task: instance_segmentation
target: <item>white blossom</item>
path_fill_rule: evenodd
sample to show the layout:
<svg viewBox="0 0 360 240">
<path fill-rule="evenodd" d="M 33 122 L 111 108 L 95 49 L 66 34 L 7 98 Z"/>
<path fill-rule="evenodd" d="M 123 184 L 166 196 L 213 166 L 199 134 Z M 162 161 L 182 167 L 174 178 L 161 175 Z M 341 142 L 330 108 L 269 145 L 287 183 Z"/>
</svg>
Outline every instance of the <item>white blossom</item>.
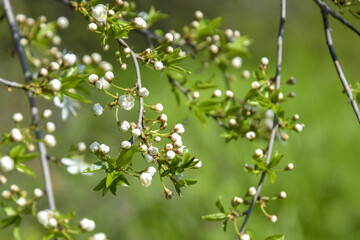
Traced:
<svg viewBox="0 0 360 240">
<path fill-rule="evenodd" d="M 102 90 L 104 87 L 103 82 L 101 81 L 97 81 L 95 82 L 95 86 L 98 90 Z"/>
<path fill-rule="evenodd" d="M 53 147 L 56 146 L 56 140 L 54 136 L 50 134 L 46 134 L 44 137 L 44 139 L 43 139 L 45 144 L 49 147 Z"/>
<path fill-rule="evenodd" d="M 91 31 L 96 31 L 98 28 L 97 24 L 93 23 L 89 23 L 88 25 L 88 29 Z"/>
<path fill-rule="evenodd" d="M 264 156 L 263 153 L 262 149 L 256 149 L 255 154 L 258 158 L 262 158 Z"/>
<path fill-rule="evenodd" d="M 75 110 L 75 109 L 79 107 L 79 103 L 75 100 L 71 98 L 66 95 L 63 95 L 63 100 L 61 103 L 60 100 L 56 95 L 54 98 L 54 105 L 58 107 L 58 108 L 62 108 L 61 116 L 63 121 L 64 121 L 68 118 L 70 111 L 75 117 L 77 114 Z"/>
<path fill-rule="evenodd" d="M 91 84 L 95 84 L 99 79 L 98 75 L 94 74 L 90 74 L 92 75 L 89 75 L 88 80 L 89 83 Z"/>
<path fill-rule="evenodd" d="M 152 155 L 146 154 L 145 156 L 145 160 L 150 163 L 151 162 L 154 160 L 154 157 L 150 156 Z"/>
<path fill-rule="evenodd" d="M 140 144 L 140 148 L 142 152 L 147 152 L 148 148 L 146 144 L 142 144 L 141 146 Z"/>
<path fill-rule="evenodd" d="M 245 233 L 246 234 L 241 234 L 240 239 L 241 240 L 250 240 L 250 236 L 249 235 Z"/>
<path fill-rule="evenodd" d="M 18 23 L 24 23 L 26 19 L 26 16 L 23 14 L 17 14 L 15 18 Z"/>
<path fill-rule="evenodd" d="M 200 10 L 196 10 L 198 11 L 195 11 L 194 15 L 196 19 L 200 20 L 201 19 L 203 18 L 203 14 Z"/>
<path fill-rule="evenodd" d="M 171 159 L 170 160 L 174 158 L 176 155 L 176 153 L 174 151 L 170 150 L 166 152 L 166 155 L 167 159 Z"/>
<path fill-rule="evenodd" d="M 183 142 L 182 144 L 182 140 L 183 139 L 179 138 L 174 142 L 174 147 L 178 147 L 177 148 L 182 146 Z"/>
<path fill-rule="evenodd" d="M 129 95 L 123 95 L 119 97 L 118 102 L 119 106 L 125 110 L 130 110 L 134 107 L 135 103 L 135 100 L 133 96 Z"/>
<path fill-rule="evenodd" d="M 274 223 L 277 221 L 277 216 L 275 215 L 269 215 L 268 217 L 271 222 Z"/>
<path fill-rule="evenodd" d="M 235 119 L 230 119 L 229 121 L 229 125 L 232 126 L 236 126 L 237 124 L 237 120 Z"/>
<path fill-rule="evenodd" d="M 268 58 L 264 57 L 262 58 L 261 59 L 261 64 L 264 65 L 268 65 L 269 61 Z"/>
<path fill-rule="evenodd" d="M 99 148 L 100 144 L 97 142 L 93 142 L 89 147 L 90 152 L 94 152 L 99 150 Z"/>
<path fill-rule="evenodd" d="M 176 124 L 174 128 L 175 132 L 177 132 L 178 134 L 182 134 L 186 131 L 185 130 L 182 124 Z"/>
<path fill-rule="evenodd" d="M 85 151 L 87 147 L 85 143 L 83 142 L 79 142 L 77 145 L 77 150 L 81 152 L 84 152 Z"/>
<path fill-rule="evenodd" d="M 258 81 L 253 81 L 251 84 L 251 88 L 253 89 L 257 89 L 261 86 L 260 85 Z"/>
<path fill-rule="evenodd" d="M 193 167 L 193 168 L 198 169 L 202 166 L 202 161 L 198 159 L 194 159 L 194 163 L 195 161 L 196 163 Z"/>
<path fill-rule="evenodd" d="M 69 67 L 75 64 L 77 58 L 76 55 L 71 53 L 68 53 L 64 55 L 62 59 L 64 64 L 64 65 Z"/>
<path fill-rule="evenodd" d="M 10 133 L 10 137 L 12 141 L 17 142 L 21 142 L 23 140 L 23 136 L 21 132 L 18 128 L 13 128 Z"/>
<path fill-rule="evenodd" d="M 122 141 L 121 146 L 121 148 L 126 149 L 130 149 L 131 147 L 131 143 L 128 141 Z"/>
<path fill-rule="evenodd" d="M 54 214 L 52 210 L 48 209 L 40 211 L 37 214 L 37 219 L 39 222 L 41 224 L 47 227 L 49 226 L 49 219 L 54 217 Z"/>
<path fill-rule="evenodd" d="M 57 219 L 53 217 L 49 219 L 48 224 L 49 227 L 56 228 L 58 225 Z"/>
<path fill-rule="evenodd" d="M 234 93 L 230 90 L 227 90 L 225 93 L 226 98 L 230 99 L 234 97 Z"/>
<path fill-rule="evenodd" d="M 173 35 L 170 33 L 166 33 L 164 37 L 166 43 L 167 42 L 172 42 L 174 39 Z"/>
<path fill-rule="evenodd" d="M 79 223 L 80 227 L 85 231 L 89 232 L 94 230 L 96 225 L 95 226 L 95 222 L 92 220 L 87 218 L 83 218 Z"/>
<path fill-rule="evenodd" d="M 83 171 L 89 167 L 89 164 L 85 162 L 82 156 L 74 156 L 72 159 L 68 158 L 63 158 L 61 159 L 61 163 L 67 167 L 67 172 L 73 175 L 79 174 L 80 173 L 84 175 L 92 175 L 92 173 L 83 173 Z"/>
<path fill-rule="evenodd" d="M 176 141 L 179 139 L 181 139 L 181 136 L 177 133 L 176 132 L 171 135 L 170 136 L 171 141 L 175 142 Z"/>
<path fill-rule="evenodd" d="M 159 121 L 163 122 L 167 122 L 168 119 L 166 114 L 161 114 L 158 118 Z"/>
<path fill-rule="evenodd" d="M 149 147 L 148 151 L 151 156 L 155 156 L 158 155 L 159 152 L 157 147 L 150 146 L 152 147 Z"/>
<path fill-rule="evenodd" d="M 288 170 L 293 170 L 294 166 L 294 164 L 292 163 L 288 163 L 285 169 Z"/>
<path fill-rule="evenodd" d="M 247 192 L 249 196 L 254 196 L 255 195 L 257 190 L 256 189 L 255 187 L 251 187 L 247 190 L 249 191 Z"/>
<path fill-rule="evenodd" d="M 159 103 L 157 103 L 154 107 L 154 111 L 157 113 L 159 113 L 163 111 L 163 105 Z"/>
<path fill-rule="evenodd" d="M 8 190 L 4 190 L 4 192 L 3 190 L 1 194 L 4 199 L 10 200 L 12 195 L 12 193 Z"/>
<path fill-rule="evenodd" d="M 196 99 L 200 97 L 200 93 L 198 91 L 194 91 L 196 92 L 193 92 L 193 98 Z"/>
<path fill-rule="evenodd" d="M 10 187 L 11 192 L 18 192 L 20 189 L 19 188 L 16 184 L 12 184 Z"/>
<path fill-rule="evenodd" d="M 58 91 L 60 90 L 62 85 L 60 80 L 56 79 L 54 79 L 50 81 L 49 84 L 51 90 L 54 91 Z"/>
<path fill-rule="evenodd" d="M 138 137 L 141 135 L 141 130 L 137 128 L 136 128 L 132 130 L 132 135 L 137 138 Z"/>
<path fill-rule="evenodd" d="M 145 29 L 147 25 L 145 20 L 144 19 L 140 17 L 136 17 L 133 21 L 133 24 L 136 28 L 141 29 Z"/>
<path fill-rule="evenodd" d="M 100 54 L 96 52 L 92 53 L 91 56 L 92 60 L 96 63 L 100 63 L 102 59 L 102 58 L 101 54 Z"/>
<path fill-rule="evenodd" d="M 23 121 L 23 117 L 22 113 L 14 113 L 12 117 L 15 122 L 19 122 Z"/>
<path fill-rule="evenodd" d="M 121 122 L 120 126 L 120 130 L 124 132 L 128 131 L 130 128 L 130 123 L 129 122 L 124 120 L 124 121 Z"/>
<path fill-rule="evenodd" d="M 102 114 L 104 110 L 102 106 L 98 103 L 96 103 L 95 105 L 94 103 L 92 110 L 95 116 L 99 116 L 102 115 Z"/>
<path fill-rule="evenodd" d="M 104 76 L 104 79 L 109 82 L 111 82 L 114 78 L 114 73 L 111 71 L 107 71 Z"/>
<path fill-rule="evenodd" d="M 0 167 L 1 171 L 5 172 L 9 172 L 13 170 L 14 169 L 14 165 L 15 163 L 13 159 L 6 155 L 0 158 Z"/>
<path fill-rule="evenodd" d="M 149 95 L 149 91 L 145 88 L 143 87 L 139 89 L 139 96 L 142 97 L 147 97 Z"/>
<path fill-rule="evenodd" d="M 64 29 L 68 28 L 69 24 L 69 20 L 66 17 L 62 16 L 58 18 L 56 23 L 57 25 L 60 29 Z"/>
<path fill-rule="evenodd" d="M 215 91 L 214 89 L 213 96 L 216 97 L 221 97 L 222 93 L 221 90 L 217 89 Z"/>
<path fill-rule="evenodd" d="M 151 184 L 152 179 L 152 175 L 151 174 L 147 172 L 142 172 L 144 173 L 141 173 L 139 180 L 140 180 L 140 184 L 144 187 L 149 187 Z"/>
<path fill-rule="evenodd" d="M 301 132 L 303 130 L 303 126 L 300 124 L 295 124 L 294 128 L 296 132 Z"/>
<path fill-rule="evenodd" d="M 97 21 L 102 23 L 106 23 L 107 19 L 107 10 L 106 6 L 102 4 L 99 4 L 95 6 L 92 11 L 92 17 Z"/>
<path fill-rule="evenodd" d="M 279 195 L 279 196 L 281 199 L 285 199 L 287 195 L 285 191 L 281 191 Z"/>
<path fill-rule="evenodd" d="M 51 62 L 50 64 L 50 68 L 52 71 L 56 71 L 60 69 L 60 65 L 56 62 Z"/>
<path fill-rule="evenodd" d="M 242 59 L 239 57 L 234 57 L 231 62 L 232 66 L 235 68 L 240 68 L 242 65 Z"/>
<path fill-rule="evenodd" d="M 17 204 L 22 207 L 26 205 L 26 199 L 22 197 L 20 197 L 20 198 L 16 200 L 16 204 Z"/>
<path fill-rule="evenodd" d="M 56 129 L 56 125 L 52 122 L 47 122 L 45 126 L 47 132 L 51 133 L 55 131 Z"/>
<path fill-rule="evenodd" d="M 209 48 L 211 53 L 213 54 L 217 54 L 219 50 L 217 46 L 214 44 L 212 44 L 212 46 L 211 44 Z"/>
<path fill-rule="evenodd" d="M 155 61 L 154 64 L 154 69 L 158 71 L 164 70 L 163 69 L 164 67 L 162 62 L 160 61 Z"/>
<path fill-rule="evenodd" d="M 34 191 L 34 196 L 37 198 L 41 198 L 44 194 L 43 190 L 39 189 L 40 188 L 35 188 Z"/>
<path fill-rule="evenodd" d="M 151 177 L 152 175 L 153 177 L 156 172 L 156 168 L 152 166 L 151 166 L 147 168 L 146 171 L 146 172 L 151 174 Z"/>
<path fill-rule="evenodd" d="M 103 154 L 108 154 L 110 150 L 110 147 L 105 144 L 102 144 L 98 146 L 98 151 L 102 153 Z"/>
<path fill-rule="evenodd" d="M 250 131 L 246 133 L 245 136 L 247 139 L 251 141 L 255 139 L 256 137 L 256 136 L 255 132 L 251 131 Z"/>
</svg>

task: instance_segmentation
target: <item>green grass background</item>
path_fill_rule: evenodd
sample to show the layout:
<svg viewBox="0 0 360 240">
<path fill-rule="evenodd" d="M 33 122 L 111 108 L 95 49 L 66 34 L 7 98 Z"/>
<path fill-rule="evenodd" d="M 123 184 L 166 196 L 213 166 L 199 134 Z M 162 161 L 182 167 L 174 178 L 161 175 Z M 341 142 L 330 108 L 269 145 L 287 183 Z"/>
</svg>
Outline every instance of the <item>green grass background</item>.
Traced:
<svg viewBox="0 0 360 240">
<path fill-rule="evenodd" d="M 360 239 L 360 192 L 359 188 L 360 150 L 360 129 L 337 76 L 326 45 L 320 11 L 312 1 L 288 1 L 287 22 L 285 27 L 283 68 L 282 77 L 284 81 L 291 76 L 297 77 L 297 85 L 283 88 L 285 92 L 294 90 L 298 97 L 284 104 L 288 114 L 298 113 L 306 126 L 302 134 L 291 133 L 289 142 L 284 145 L 277 143 L 274 148 L 284 153 L 283 166 L 288 162 L 294 162 L 294 171 L 279 175 L 277 182 L 273 185 L 266 181 L 262 193 L 272 196 L 283 190 L 289 195 L 286 200 L 271 202 L 267 211 L 278 216 L 278 223 L 271 224 L 257 208 L 252 214 L 247 229 L 254 233 L 256 239 L 263 239 L 269 235 L 284 234 L 289 240 L 342 239 Z M 199 182 L 189 189 L 185 189 L 182 198 L 175 197 L 172 201 L 165 200 L 160 183 L 156 178 L 149 189 L 141 187 L 136 179 L 132 179 L 132 187 L 120 189 L 116 198 L 110 195 L 103 197 L 90 191 L 104 175 L 99 173 L 92 177 L 71 176 L 63 169 L 51 164 L 51 171 L 58 210 L 65 212 L 76 209 L 75 223 L 83 217 L 95 219 L 97 226 L 96 231 L 105 231 L 110 239 L 133 240 L 141 239 L 200 240 L 236 239 L 231 224 L 226 234 L 222 231 L 220 222 L 203 222 L 200 216 L 217 211 L 214 203 L 221 195 L 225 205 L 229 207 L 231 198 L 236 195 L 242 196 L 248 187 L 257 184 L 259 177 L 246 174 L 242 169 L 257 146 L 243 140 L 234 141 L 227 144 L 219 136 L 221 129 L 209 119 L 207 127 L 202 126 L 184 104 L 178 107 L 165 76 L 143 69 L 143 85 L 150 90 L 149 103 L 162 102 L 169 119 L 169 126 L 182 121 L 185 126 L 184 142 L 203 163 L 203 167 L 197 171 L 191 171 L 187 176 L 196 178 Z M 244 59 L 243 69 L 256 69 L 262 56 L 270 58 L 269 72 L 275 74 L 276 40 L 279 18 L 279 1 L 243 0 L 238 2 L 214 0 L 155 1 L 138 1 L 139 9 L 147 10 L 151 4 L 170 14 L 170 18 L 158 24 L 158 28 L 181 30 L 181 26 L 192 21 L 194 11 L 200 9 L 209 17 L 224 16 L 224 28 L 239 29 L 243 35 L 249 35 L 255 42 L 250 48 L 251 56 Z M 92 116 L 90 105 L 83 105 L 77 117 L 64 122 L 59 120 L 60 111 L 54 109 L 55 116 L 51 120 L 56 122 L 58 146 L 54 149 L 49 149 L 50 154 L 60 156 L 66 152 L 71 142 L 85 141 L 88 145 L 95 140 L 110 145 L 114 155 L 121 141 L 129 137 L 115 130 L 114 112 L 106 111 L 103 116 L 96 118 Z M 36 17 L 44 13 L 50 21 L 64 14 L 71 20 L 71 28 L 63 32 L 63 46 L 81 55 L 95 51 L 102 52 L 96 36 L 86 30 L 86 21 L 77 13 L 55 1 L 27 1 L 13 0 L 14 12 Z M 343 26 L 332 19 L 331 23 L 336 50 L 350 84 L 359 80 L 360 71 L 359 64 L 358 37 Z M 26 121 L 30 122 L 27 99 L 21 91 L 7 92 L 5 88 L 0 87 L 0 129 L 2 133 L 12 128 L 11 114 L 21 111 L 26 115 Z M 13 50 L 7 22 L 0 21 L 0 77 L 20 82 L 22 78 L 17 57 L 12 56 Z M 34 160 L 30 165 L 39 175 L 36 179 L 14 173 L 10 174 L 9 182 L 16 182 L 22 189 L 42 186 L 40 163 Z M 22 235 L 25 240 L 40 240 L 43 233 L 36 221 L 29 217 L 22 223 Z M 194 71 L 193 79 L 204 79 L 215 74 L 217 83 L 223 88 L 221 73 L 211 68 L 197 75 L 200 64 L 187 61 L 184 66 Z M 115 77 L 126 86 L 133 83 L 135 79 L 133 68 L 125 72 L 115 68 Z M 241 93 L 250 86 L 251 80 L 239 80 L 234 85 L 234 93 Z M 145 42 L 140 35 L 133 34 L 128 41 L 133 45 L 144 47 Z M 11 239 L 11 228 L 0 231 L 0 239 Z M 137 119 L 135 110 L 130 113 L 122 111 L 123 119 Z M 53 107 L 52 103 L 39 99 L 41 108 Z M 103 55 L 109 62 L 114 60 L 113 54 L 107 53 Z M 42 198 L 39 209 L 47 208 L 46 200 Z M 358 21 L 345 14 L 345 18 L 350 19 L 359 27 Z M 106 97 L 95 97 L 100 102 L 107 103 Z M 97 160 L 89 153 L 87 160 L 91 162 Z M 83 235 L 74 239 L 88 239 Z M 110 50 L 117 49 L 115 43 Z M 240 69 L 233 74 L 241 74 Z M 266 141 L 259 144 L 265 147 Z M 4 190 L 7 186 L 0 186 Z"/>
</svg>

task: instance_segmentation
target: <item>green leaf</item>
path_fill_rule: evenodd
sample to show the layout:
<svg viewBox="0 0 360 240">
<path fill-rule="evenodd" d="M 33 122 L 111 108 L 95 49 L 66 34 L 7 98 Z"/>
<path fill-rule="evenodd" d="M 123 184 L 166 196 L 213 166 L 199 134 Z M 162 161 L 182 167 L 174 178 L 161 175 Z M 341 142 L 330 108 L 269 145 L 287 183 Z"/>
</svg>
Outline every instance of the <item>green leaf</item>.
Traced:
<svg viewBox="0 0 360 240">
<path fill-rule="evenodd" d="M 205 117 L 204 117 L 202 112 L 196 107 L 195 106 L 194 111 L 195 115 L 202 124 L 206 126 L 207 125 Z"/>
<path fill-rule="evenodd" d="M 118 166 L 124 166 L 131 161 L 136 152 L 138 152 L 139 151 L 137 147 L 133 146 L 129 149 L 123 149 L 120 153 L 119 157 L 117 158 L 116 162 Z"/>
<path fill-rule="evenodd" d="M 14 159 L 23 154 L 26 148 L 26 146 L 22 144 L 21 144 L 19 145 L 18 145 L 12 148 L 9 153 L 9 157 L 13 159 Z"/>
<path fill-rule="evenodd" d="M 283 235 L 274 235 L 276 236 L 271 236 L 266 238 L 265 240 L 284 240 L 285 238 L 285 236 Z"/>
<path fill-rule="evenodd" d="M 186 70 L 183 68 L 177 65 L 171 64 L 168 66 L 168 68 L 182 73 L 191 74 L 191 72 Z"/>
<path fill-rule="evenodd" d="M 275 183 L 277 176 L 277 174 L 273 171 L 267 171 L 267 173 L 270 179 L 270 181 L 273 185 Z"/>
<path fill-rule="evenodd" d="M 95 192 L 99 191 L 105 187 L 106 187 L 106 182 L 107 178 L 106 177 L 102 179 L 97 185 L 98 186 L 96 186 L 91 190 Z"/>
<path fill-rule="evenodd" d="M 4 207 L 4 210 L 7 216 L 13 216 L 17 215 L 17 211 L 12 208 L 13 207 L 7 206 L 9 207 Z"/>
<path fill-rule="evenodd" d="M 211 111 L 215 110 L 220 106 L 220 102 L 219 102 L 212 100 L 204 100 L 202 101 L 201 101 L 197 107 L 200 111 L 207 113 Z"/>
<path fill-rule="evenodd" d="M 202 215 L 202 219 L 208 221 L 218 221 L 225 220 L 227 218 L 226 214 L 222 213 L 213 213 L 215 214 L 211 214 L 203 216 Z"/>
<path fill-rule="evenodd" d="M 197 183 L 197 180 L 189 179 L 183 179 L 182 181 L 186 187 L 191 187 L 189 186 L 193 185 Z"/>
<path fill-rule="evenodd" d="M 22 218 L 18 215 L 14 215 L 16 216 L 11 216 L 3 219 L 1 220 L 0 221 L 0 225 L 2 225 L 2 229 L 7 227 L 13 224 L 17 221 L 18 221 L 19 217 L 20 219 Z"/>
<path fill-rule="evenodd" d="M 226 219 L 222 224 L 223 231 L 226 232 L 227 230 L 227 225 L 228 219 Z"/>
<path fill-rule="evenodd" d="M 113 182 L 120 174 L 121 173 L 117 171 L 113 171 L 113 172 L 107 174 L 106 183 L 106 187 L 109 187 Z"/>
<path fill-rule="evenodd" d="M 270 169 L 271 169 L 278 165 L 278 164 L 283 157 L 285 155 L 281 154 L 281 155 L 277 153 L 276 152 L 275 156 L 272 157 L 269 164 L 268 164 L 267 168 Z"/>
<path fill-rule="evenodd" d="M 38 153 L 32 153 L 26 154 L 19 156 L 16 158 L 16 162 L 26 162 L 31 160 L 39 156 L 41 154 L 37 152 Z"/>
<path fill-rule="evenodd" d="M 33 177 L 37 177 L 36 176 L 35 172 L 25 165 L 20 163 L 16 163 L 15 166 L 16 170 L 19 172 L 20 172 L 24 173 Z"/>
<path fill-rule="evenodd" d="M 85 103 L 90 103 L 93 102 L 87 99 L 81 95 L 76 93 L 72 93 L 68 91 L 64 93 L 66 94 L 66 95 L 73 99 L 75 99 L 81 101 Z"/>
<path fill-rule="evenodd" d="M 13 235 L 16 240 L 21 240 L 20 229 L 20 225 L 22 218 L 19 216 L 14 223 Z"/>
<path fill-rule="evenodd" d="M 221 202 L 221 198 L 220 196 L 217 202 L 216 203 L 216 207 L 221 211 L 219 212 L 226 213 L 224 208 Z"/>
<path fill-rule="evenodd" d="M 131 185 L 130 183 L 123 173 L 119 173 L 121 174 L 116 178 L 114 182 L 117 184 L 115 185 L 119 185 L 125 187 L 130 187 Z"/>
<path fill-rule="evenodd" d="M 98 171 L 102 169 L 106 169 L 105 170 L 109 168 L 109 164 L 106 162 L 98 161 L 100 162 L 96 162 L 92 164 L 86 169 L 82 172 L 85 173 L 90 173 Z"/>
</svg>

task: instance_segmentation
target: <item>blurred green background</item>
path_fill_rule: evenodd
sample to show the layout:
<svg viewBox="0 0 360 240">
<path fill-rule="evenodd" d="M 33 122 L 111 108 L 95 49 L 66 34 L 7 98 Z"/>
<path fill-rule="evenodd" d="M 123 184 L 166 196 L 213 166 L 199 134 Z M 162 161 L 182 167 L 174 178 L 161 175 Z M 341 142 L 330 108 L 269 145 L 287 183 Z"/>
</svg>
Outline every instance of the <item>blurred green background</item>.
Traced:
<svg viewBox="0 0 360 240">
<path fill-rule="evenodd" d="M 302 134 L 291 134 L 287 144 L 276 143 L 275 148 L 285 154 L 282 165 L 293 162 L 295 166 L 294 171 L 280 174 L 275 185 L 265 182 L 263 194 L 273 196 L 284 190 L 288 195 L 287 199 L 269 203 L 267 210 L 278 217 L 278 223 L 271 224 L 258 208 L 252 213 L 247 229 L 254 233 L 256 239 L 263 239 L 270 235 L 285 234 L 286 239 L 296 240 L 327 239 L 360 239 L 360 190 L 358 186 L 360 163 L 360 129 L 334 69 L 325 41 L 320 11 L 312 1 L 288 1 L 287 22 L 285 27 L 283 68 L 282 77 L 284 81 L 293 75 L 298 81 L 292 88 L 284 87 L 284 92 L 295 91 L 297 95 L 295 99 L 284 104 L 288 114 L 298 113 L 306 126 Z M 242 139 L 226 144 L 219 136 L 221 130 L 214 122 L 208 121 L 208 127 L 203 127 L 185 105 L 178 107 L 166 78 L 157 73 L 143 70 L 143 85 L 150 90 L 149 103 L 161 102 L 169 119 L 169 126 L 182 121 L 185 126 L 184 142 L 203 163 L 201 170 L 191 172 L 187 177 L 196 178 L 199 182 L 189 189 L 185 189 L 182 198 L 176 197 L 170 201 L 165 200 L 159 180 L 155 178 L 150 188 L 142 188 L 136 179 L 131 179 L 132 187 L 120 189 L 117 198 L 109 194 L 103 198 L 91 190 L 104 175 L 99 173 L 92 177 L 68 175 L 65 169 L 51 165 L 52 174 L 57 206 L 62 213 L 76 209 L 75 223 L 83 217 L 95 219 L 97 226 L 96 231 L 104 231 L 111 240 L 120 239 L 134 240 L 141 239 L 203 239 L 236 239 L 232 225 L 225 234 L 219 222 L 204 222 L 200 216 L 217 211 L 214 203 L 220 195 L 228 207 L 233 196 L 242 196 L 249 187 L 257 184 L 259 177 L 246 174 L 243 170 L 244 163 L 250 162 L 250 156 L 257 147 Z M 270 58 L 269 72 L 275 74 L 276 39 L 279 19 L 279 1 L 249 0 L 234 1 L 206 0 L 159 1 L 137 1 L 138 10 L 148 10 L 151 4 L 170 15 L 169 19 L 158 24 L 158 28 L 181 30 L 182 25 L 192 22 L 194 11 L 201 9 L 207 17 L 224 16 L 224 28 L 239 29 L 242 34 L 250 36 L 255 42 L 250 48 L 251 56 L 244 59 L 243 69 L 256 69 L 262 56 Z M 60 111 L 54 108 L 52 103 L 39 100 L 40 108 L 51 107 L 55 112 L 51 120 L 57 123 L 57 147 L 49 150 L 50 154 L 60 156 L 68 150 L 69 144 L 84 141 L 89 144 L 95 140 L 110 145 L 114 155 L 120 142 L 128 137 L 115 130 L 114 112 L 106 111 L 104 115 L 98 118 L 93 117 L 90 105 L 83 105 L 77 118 L 71 117 L 66 123 L 59 120 Z M 34 17 L 45 14 L 51 21 L 63 15 L 71 20 L 70 28 L 62 32 L 63 46 L 81 56 L 95 51 L 102 52 L 97 36 L 86 30 L 86 21 L 77 13 L 55 1 L 35 0 L 30 1 L 12 0 L 14 11 Z M 331 18 L 335 48 L 349 82 L 356 82 L 360 76 L 358 45 L 359 38 Z M 7 21 L 0 21 L 0 77 L 20 82 L 22 78 L 17 57 L 13 57 L 12 43 Z M 29 123 L 27 99 L 23 93 L 16 90 L 11 93 L 0 87 L 0 132 L 8 132 L 12 127 L 11 115 L 16 112 L 24 112 Z M 39 175 L 36 179 L 12 173 L 9 182 L 17 183 L 21 188 L 33 188 L 42 186 L 42 181 L 39 161 L 32 161 L 31 166 Z M 30 218 L 22 223 L 22 235 L 25 240 L 41 239 L 42 234 L 40 226 Z M 221 73 L 210 67 L 200 75 L 195 74 L 202 65 L 188 61 L 185 65 L 194 72 L 193 79 L 200 79 L 215 74 L 219 86 L 223 88 Z M 115 76 L 126 85 L 135 82 L 133 67 L 125 72 L 115 68 Z M 252 80 L 239 80 L 233 85 L 240 89 L 234 89 L 235 93 L 244 92 Z M 133 34 L 128 43 L 144 47 L 142 36 Z M 12 239 L 10 228 L 0 232 L 0 239 Z M 122 111 L 123 119 L 136 119 L 136 110 L 129 114 Z M 115 64 L 113 54 L 105 53 L 103 58 Z M 47 208 L 46 200 L 42 199 L 39 209 Z M 96 161 L 95 157 L 88 154 L 88 162 Z M 345 14 L 359 27 L 358 22 Z M 97 99 L 105 104 L 108 99 Z M 84 235 L 75 239 L 87 239 Z M 112 45 L 111 50 L 116 49 L 116 45 Z M 235 74 L 242 74 L 240 69 Z"/>
</svg>

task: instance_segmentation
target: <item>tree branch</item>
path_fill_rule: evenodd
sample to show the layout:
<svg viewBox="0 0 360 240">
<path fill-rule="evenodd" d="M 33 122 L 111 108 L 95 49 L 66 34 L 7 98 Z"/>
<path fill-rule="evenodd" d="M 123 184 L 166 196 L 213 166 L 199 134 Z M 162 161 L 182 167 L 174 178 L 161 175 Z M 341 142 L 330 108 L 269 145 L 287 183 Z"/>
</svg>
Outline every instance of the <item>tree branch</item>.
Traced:
<svg viewBox="0 0 360 240">
<path fill-rule="evenodd" d="M 314 0 L 316 4 L 317 3 L 321 10 L 325 32 L 326 40 L 329 50 L 337 72 L 343 86 L 348 97 L 348 100 L 351 104 L 356 116 L 359 123 L 360 123 L 360 113 L 359 108 L 355 99 L 354 98 L 351 90 L 344 74 L 339 61 L 336 54 L 332 39 L 331 32 L 328 19 L 328 14 L 332 15 L 332 11 L 325 3 L 320 0 Z"/>
<path fill-rule="evenodd" d="M 280 86 L 281 69 L 282 61 L 283 38 L 285 21 L 286 17 L 286 0 L 281 0 L 280 4 L 281 8 L 280 17 L 280 23 L 277 44 L 277 68 L 275 78 L 274 76 L 276 86 L 276 90 L 279 90 Z M 267 172 L 266 171 L 262 173 L 256 192 L 250 205 L 247 211 L 245 211 L 245 215 L 246 215 L 240 230 L 240 233 L 244 233 L 246 225 L 248 221 L 254 206 L 260 195 L 261 191 L 265 178 Z M 266 166 L 270 163 L 272 152 L 274 142 L 278 125 L 278 119 L 275 115 L 270 137 L 269 142 L 267 147 Z M 239 235 L 236 239 L 240 239 Z"/>
<path fill-rule="evenodd" d="M 0 83 L 4 84 L 7 87 L 12 87 L 17 88 L 26 89 L 25 86 L 25 85 L 15 82 L 3 79 L 4 78 L 0 78 Z"/>
<path fill-rule="evenodd" d="M 47 160 L 47 151 L 45 146 L 42 140 L 42 135 L 38 121 L 39 120 L 38 111 L 36 104 L 35 98 L 28 91 L 28 100 L 30 104 L 32 120 L 32 123 L 35 127 L 35 132 L 37 140 L 39 140 L 38 145 L 39 149 L 43 175 L 46 194 L 47 194 L 49 207 L 50 209 L 54 210 L 56 209 L 55 202 L 52 189 L 50 173 Z M 26 57 L 23 49 L 20 43 L 20 36 L 19 32 L 9 0 L 3 0 L 3 4 L 6 15 L 9 23 L 13 38 L 16 48 L 21 64 L 23 71 L 26 84 L 32 79 L 29 69 Z"/>
</svg>

